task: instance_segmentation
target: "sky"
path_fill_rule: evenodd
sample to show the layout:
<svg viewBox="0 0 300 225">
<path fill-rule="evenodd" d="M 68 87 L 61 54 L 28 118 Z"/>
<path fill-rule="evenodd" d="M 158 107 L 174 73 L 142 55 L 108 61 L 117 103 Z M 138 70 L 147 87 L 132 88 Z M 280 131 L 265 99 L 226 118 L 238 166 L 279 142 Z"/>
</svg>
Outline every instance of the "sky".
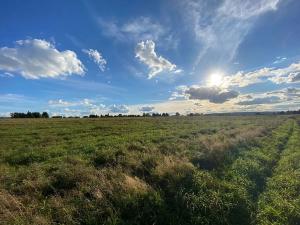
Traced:
<svg viewBox="0 0 300 225">
<path fill-rule="evenodd" d="M 199 113 L 296 110 L 300 108 L 300 1 L 296 0 L 114 0 L 26 0 L 1 0 L 0 8 L 0 116 L 9 116 L 10 112 L 45 111 L 52 115 L 79 116 L 94 114 L 137 114 L 158 112 L 179 113 Z"/>
</svg>

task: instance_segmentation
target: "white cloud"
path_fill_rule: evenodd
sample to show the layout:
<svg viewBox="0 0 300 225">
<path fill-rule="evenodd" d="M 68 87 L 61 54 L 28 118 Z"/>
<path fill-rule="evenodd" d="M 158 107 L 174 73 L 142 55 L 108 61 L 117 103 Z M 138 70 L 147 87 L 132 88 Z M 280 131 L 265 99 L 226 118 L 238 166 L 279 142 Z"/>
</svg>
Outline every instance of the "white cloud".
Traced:
<svg viewBox="0 0 300 225">
<path fill-rule="evenodd" d="M 282 63 L 287 60 L 287 57 L 282 57 L 279 56 L 275 58 L 277 59 L 272 63 L 274 64 L 278 64 Z"/>
<path fill-rule="evenodd" d="M 1 72 L 0 77 L 2 77 L 10 78 L 14 77 L 14 74 L 8 72 L 4 72 L 3 75 Z"/>
<path fill-rule="evenodd" d="M 128 113 L 129 111 L 129 110 L 128 106 L 124 105 L 114 105 L 116 104 L 112 105 L 109 107 L 111 113 Z"/>
<path fill-rule="evenodd" d="M 182 70 L 178 69 L 176 69 L 176 65 L 171 63 L 171 62 L 161 56 L 158 56 L 156 52 L 155 51 L 155 43 L 151 40 L 146 40 L 148 41 L 143 41 L 138 43 L 135 51 L 136 55 L 137 58 L 142 62 L 147 65 L 150 70 L 148 77 L 150 79 L 154 77 L 158 74 L 165 71 L 167 72 L 178 73 L 182 72 Z"/>
<path fill-rule="evenodd" d="M 91 59 L 96 63 L 101 71 L 104 72 L 106 68 L 107 61 L 105 60 L 100 52 L 94 49 L 83 49 L 83 52 L 87 54 L 90 58 Z"/>
<path fill-rule="evenodd" d="M 300 82 L 300 62 L 296 63 L 294 63 L 289 65 L 289 66 L 281 68 L 264 68 L 249 72 L 246 72 L 240 71 L 235 74 L 227 76 L 224 77 L 222 83 L 222 87 L 226 88 L 232 86 L 245 87 L 252 84 L 268 81 L 270 81 L 277 84 L 286 83 L 293 83 Z"/>
<path fill-rule="evenodd" d="M 263 82 L 263 79 L 267 80 L 266 79 L 269 75 L 270 77 L 270 71 L 273 69 L 271 68 L 263 68 L 261 69 L 249 72 L 246 72 L 240 71 L 235 74 L 223 77 L 222 86 L 225 87 L 236 86 L 241 87 L 245 87 L 252 84 Z"/>
<path fill-rule="evenodd" d="M 171 93 L 171 97 L 168 99 L 172 101 L 173 100 L 181 100 L 188 99 L 188 97 L 185 93 L 185 91 L 189 89 L 190 88 L 184 85 L 179 85 L 181 86 L 178 86 L 174 89 L 176 90 Z"/>
<path fill-rule="evenodd" d="M 180 10 L 189 27 L 191 25 L 196 38 L 201 44 L 200 51 L 197 61 L 195 62 L 196 66 L 202 58 L 208 53 L 213 53 L 225 61 L 233 59 L 239 46 L 249 31 L 253 26 L 257 18 L 261 15 L 267 12 L 276 10 L 280 0 L 231 0 L 217 1 L 195 0 L 179 0 Z"/>
<path fill-rule="evenodd" d="M 82 75 L 85 73 L 85 69 L 81 61 L 77 57 L 76 53 L 72 51 L 68 50 L 62 51 L 57 50 L 54 45 L 44 40 L 38 39 L 29 39 L 17 41 L 14 48 L 4 47 L 0 48 L 0 69 L 7 72 L 11 72 L 19 74 L 28 79 L 51 78 L 56 78 L 73 74 Z"/>
</svg>

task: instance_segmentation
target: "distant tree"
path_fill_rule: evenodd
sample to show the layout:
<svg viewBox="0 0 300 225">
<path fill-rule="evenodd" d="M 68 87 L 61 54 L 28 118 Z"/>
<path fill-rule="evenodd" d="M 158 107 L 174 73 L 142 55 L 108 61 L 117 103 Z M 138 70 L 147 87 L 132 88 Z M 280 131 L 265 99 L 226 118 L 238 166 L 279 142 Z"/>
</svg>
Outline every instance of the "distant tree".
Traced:
<svg viewBox="0 0 300 225">
<path fill-rule="evenodd" d="M 180 114 L 181 113 L 177 112 L 176 111 L 175 116 L 180 116 Z"/>
<path fill-rule="evenodd" d="M 97 115 L 92 114 L 88 116 L 90 117 L 88 118 L 99 118 L 99 116 Z"/>
<path fill-rule="evenodd" d="M 27 113 L 21 113 L 15 112 L 10 114 L 11 118 L 41 118 L 41 114 L 38 112 L 32 112 L 28 111 Z"/>
<path fill-rule="evenodd" d="M 61 116 L 52 116 L 52 118 L 64 118 Z"/>
<path fill-rule="evenodd" d="M 27 118 L 32 118 L 32 113 L 29 111 L 28 110 L 26 117 Z"/>
<path fill-rule="evenodd" d="M 49 118 L 49 114 L 47 112 L 43 112 L 41 116 L 43 118 Z"/>
<path fill-rule="evenodd" d="M 156 113 L 152 113 L 152 117 L 160 117 L 161 115 L 162 114 Z"/>
</svg>

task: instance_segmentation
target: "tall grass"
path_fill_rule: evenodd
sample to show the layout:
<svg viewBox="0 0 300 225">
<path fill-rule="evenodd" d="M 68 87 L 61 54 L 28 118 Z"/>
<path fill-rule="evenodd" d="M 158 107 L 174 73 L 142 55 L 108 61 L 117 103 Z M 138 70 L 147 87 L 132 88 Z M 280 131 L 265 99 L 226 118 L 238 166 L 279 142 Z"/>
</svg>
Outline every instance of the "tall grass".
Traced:
<svg viewBox="0 0 300 225">
<path fill-rule="evenodd" d="M 98 224 L 146 225 L 231 224 L 249 224 L 254 222 L 258 196 L 264 190 L 266 181 L 278 161 L 288 139 L 293 122 L 290 118 L 283 116 L 261 116 L 221 117 L 201 116 L 195 117 L 143 118 L 67 119 L 31 120 L 27 119 L 13 120 L 0 120 L 0 224 L 64 224 L 68 225 L 79 224 L 93 225 Z M 293 162 L 297 164 L 292 158 L 288 160 L 287 167 Z M 288 146 L 296 146 L 296 142 L 289 141 Z M 282 161 L 285 154 L 295 154 L 284 151 Z M 295 189 L 300 186 L 295 181 Z M 260 206 L 262 212 L 264 207 Z"/>
<path fill-rule="evenodd" d="M 294 132 L 282 154 L 279 162 L 275 169 L 273 176 L 268 180 L 265 192 L 260 196 L 258 213 L 257 218 L 258 224 L 275 224 L 273 225 L 286 224 L 295 225 L 300 224 L 300 130 L 299 126 L 295 122 L 294 127 Z"/>
</svg>

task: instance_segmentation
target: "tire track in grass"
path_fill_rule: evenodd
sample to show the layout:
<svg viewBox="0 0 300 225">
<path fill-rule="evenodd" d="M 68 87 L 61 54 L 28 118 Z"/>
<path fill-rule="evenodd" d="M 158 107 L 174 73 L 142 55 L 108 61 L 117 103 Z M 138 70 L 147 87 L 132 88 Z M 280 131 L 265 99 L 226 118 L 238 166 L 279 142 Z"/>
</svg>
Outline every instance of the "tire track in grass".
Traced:
<svg viewBox="0 0 300 225">
<path fill-rule="evenodd" d="M 268 180 L 265 191 L 259 196 L 257 218 L 256 224 L 265 225 L 300 225 L 300 133 L 299 120 L 298 125 L 295 121 L 293 132 L 287 144 L 275 169 L 272 177 Z"/>
<path fill-rule="evenodd" d="M 263 192 L 268 177 L 272 176 L 272 170 L 280 158 L 280 154 L 285 147 L 293 131 L 293 121 L 289 120 L 273 132 L 272 138 L 264 140 L 261 147 L 250 150 L 242 153 L 239 158 L 236 159 L 226 172 L 225 181 L 237 187 L 239 193 L 237 194 L 247 203 L 242 207 L 234 207 L 230 210 L 228 215 L 230 224 L 251 224 L 254 220 L 256 216 L 257 202 L 260 193 Z M 231 203 L 234 205 L 237 203 L 233 202 Z"/>
</svg>

